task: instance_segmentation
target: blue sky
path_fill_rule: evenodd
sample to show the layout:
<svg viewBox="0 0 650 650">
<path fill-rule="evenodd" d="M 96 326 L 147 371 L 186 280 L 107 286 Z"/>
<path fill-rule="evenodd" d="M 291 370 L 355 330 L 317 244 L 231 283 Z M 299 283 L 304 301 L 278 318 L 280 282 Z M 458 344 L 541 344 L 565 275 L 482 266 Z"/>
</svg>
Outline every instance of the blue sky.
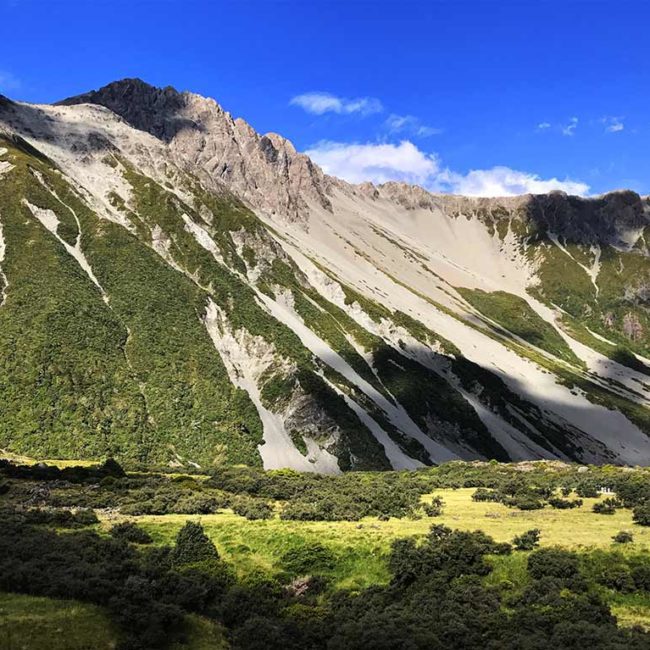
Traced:
<svg viewBox="0 0 650 650">
<path fill-rule="evenodd" d="M 259 132 L 276 131 L 286 136 L 330 171 L 354 181 L 396 178 L 418 182 L 437 190 L 484 194 L 542 191 L 556 186 L 580 193 L 597 193 L 624 186 L 650 194 L 650 3 L 639 1 L 496 1 L 299 1 L 93 0 L 0 0 L 0 93 L 27 101 L 48 102 L 92 89 L 119 78 L 134 75 L 156 85 L 169 85 L 211 96 L 235 115 L 247 119 Z"/>
</svg>

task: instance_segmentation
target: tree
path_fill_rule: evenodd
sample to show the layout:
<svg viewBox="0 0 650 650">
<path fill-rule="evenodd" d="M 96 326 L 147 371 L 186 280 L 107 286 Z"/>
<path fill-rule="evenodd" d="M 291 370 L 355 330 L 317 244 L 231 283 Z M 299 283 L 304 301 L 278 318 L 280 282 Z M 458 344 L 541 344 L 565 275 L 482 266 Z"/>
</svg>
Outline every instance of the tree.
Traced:
<svg viewBox="0 0 650 650">
<path fill-rule="evenodd" d="M 207 536 L 199 523 L 188 521 L 185 525 L 179 532 L 176 539 L 176 545 L 173 554 L 173 561 L 177 565 L 191 564 L 208 560 L 220 558 L 218 552 L 214 544 Z"/>
</svg>

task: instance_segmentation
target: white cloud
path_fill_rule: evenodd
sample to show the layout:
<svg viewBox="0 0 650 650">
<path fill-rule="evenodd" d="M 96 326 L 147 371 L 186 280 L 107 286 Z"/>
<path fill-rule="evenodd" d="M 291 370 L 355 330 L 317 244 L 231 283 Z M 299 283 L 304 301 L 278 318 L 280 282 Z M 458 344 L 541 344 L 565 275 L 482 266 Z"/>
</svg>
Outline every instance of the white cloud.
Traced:
<svg viewBox="0 0 650 650">
<path fill-rule="evenodd" d="M 516 170 L 503 166 L 497 166 L 490 169 L 478 170 L 472 170 L 464 175 L 447 170 L 443 171 L 438 178 L 438 188 L 444 191 L 471 196 L 509 196 L 529 193 L 536 194 L 546 193 L 555 190 L 565 191 L 569 194 L 586 195 L 590 189 L 587 184 L 569 179 L 561 180 L 556 178 L 542 179 L 536 174 Z"/>
<path fill-rule="evenodd" d="M 424 125 L 421 122 L 417 117 L 410 115 L 402 115 L 392 114 L 385 120 L 385 127 L 392 133 L 407 132 L 418 137 L 428 137 L 442 133 L 441 129 Z"/>
<path fill-rule="evenodd" d="M 620 132 L 624 130 L 624 124 L 622 120 L 624 118 L 609 116 L 607 116 L 600 119 L 600 121 L 605 125 L 605 131 L 609 133 L 616 133 Z"/>
<path fill-rule="evenodd" d="M 16 78 L 13 74 L 9 72 L 4 70 L 0 70 L 0 91 L 9 91 L 17 89 L 21 86 L 20 80 Z"/>
<path fill-rule="evenodd" d="M 548 122 L 542 122 L 537 125 L 537 129 L 540 130 L 545 130 L 551 128 L 552 125 Z"/>
<path fill-rule="evenodd" d="M 569 121 L 566 125 L 562 127 L 562 134 L 566 136 L 573 136 L 577 127 L 579 121 L 578 118 L 574 116 Z"/>
<path fill-rule="evenodd" d="M 305 152 L 329 174 L 354 183 L 369 181 L 379 184 L 391 180 L 402 181 L 421 185 L 433 191 L 454 193 L 475 196 L 506 196 L 529 193 L 544 193 L 554 190 L 561 190 L 571 194 L 586 195 L 590 189 L 587 184 L 569 179 L 561 180 L 555 178 L 543 179 L 536 174 L 515 170 L 502 166 L 481 170 L 472 170 L 466 174 L 461 174 L 448 169 L 442 169 L 437 155 L 423 152 L 407 139 L 397 144 L 375 143 L 351 144 L 324 140 Z"/>
<path fill-rule="evenodd" d="M 368 97 L 364 97 L 349 99 L 338 97 L 329 93 L 321 92 L 312 92 L 295 96 L 290 101 L 290 105 L 294 105 L 303 108 L 306 112 L 318 115 L 322 115 L 328 112 L 340 114 L 347 114 L 358 113 L 363 115 L 367 115 L 383 111 L 383 107 L 381 103 L 378 99 Z"/>
<path fill-rule="evenodd" d="M 412 143 L 406 140 L 396 144 L 350 144 L 327 141 L 321 142 L 305 152 L 309 156 L 329 174 L 354 183 L 369 181 L 376 183 L 381 183 L 391 180 L 397 180 L 424 185 L 432 181 L 439 172 L 437 156 L 422 152 Z"/>
</svg>

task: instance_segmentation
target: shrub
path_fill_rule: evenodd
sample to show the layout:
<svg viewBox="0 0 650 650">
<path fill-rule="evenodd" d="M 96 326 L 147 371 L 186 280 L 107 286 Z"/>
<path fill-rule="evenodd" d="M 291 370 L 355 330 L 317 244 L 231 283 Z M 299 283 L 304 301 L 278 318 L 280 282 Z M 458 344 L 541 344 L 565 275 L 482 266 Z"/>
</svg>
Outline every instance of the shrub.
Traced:
<svg viewBox="0 0 650 650">
<path fill-rule="evenodd" d="M 273 514 L 273 509 L 268 503 L 260 499 L 253 499 L 245 497 L 239 497 L 233 502 L 232 507 L 233 511 L 237 514 L 244 517 L 249 520 L 263 520 L 271 518 Z"/>
<path fill-rule="evenodd" d="M 98 467 L 97 472 L 100 476 L 106 477 L 110 476 L 116 478 L 122 478 L 126 477 L 126 473 L 119 463 L 113 458 L 108 458 L 103 464 Z"/>
<path fill-rule="evenodd" d="M 180 514 L 213 514 L 226 504 L 211 496 L 199 494 L 182 495 L 173 507 L 173 512 Z"/>
<path fill-rule="evenodd" d="M 176 539 L 176 544 L 173 553 L 173 560 L 175 565 L 183 565 L 196 563 L 219 558 L 218 552 L 214 544 L 207 536 L 199 523 L 188 521 L 179 532 Z"/>
<path fill-rule="evenodd" d="M 615 543 L 622 544 L 633 543 L 633 537 L 632 533 L 625 531 L 620 531 L 616 534 L 612 538 Z"/>
<path fill-rule="evenodd" d="M 634 567 L 631 571 L 631 576 L 636 589 L 644 591 L 650 592 L 650 566 L 647 564 L 641 564 Z"/>
<path fill-rule="evenodd" d="M 536 510 L 544 508 L 544 504 L 540 499 L 533 495 L 527 494 L 521 494 L 507 499 L 503 502 L 508 506 L 527 511 L 532 510 Z"/>
<path fill-rule="evenodd" d="M 586 498 L 598 498 L 599 494 L 598 488 L 596 484 L 590 481 L 581 481 L 576 488 L 576 492 L 579 497 Z"/>
<path fill-rule="evenodd" d="M 615 564 L 604 567 L 596 579 L 599 584 L 619 592 L 628 593 L 635 590 L 635 583 L 629 570 L 625 565 Z"/>
<path fill-rule="evenodd" d="M 430 517 L 434 517 L 442 515 L 444 503 L 441 497 L 433 497 L 433 498 L 430 504 L 423 504 L 423 510 L 426 515 Z"/>
<path fill-rule="evenodd" d="M 529 575 L 535 580 L 539 580 L 543 578 L 552 578 L 560 581 L 564 585 L 575 586 L 579 579 L 581 580 L 578 557 L 575 553 L 558 548 L 545 548 L 537 550 L 530 555 L 528 559 L 527 566 Z"/>
<path fill-rule="evenodd" d="M 150 544 L 153 540 L 149 534 L 133 522 L 123 522 L 113 526 L 109 532 L 114 538 L 125 540 L 123 541 L 139 544 Z"/>
<path fill-rule="evenodd" d="M 280 559 L 283 568 L 293 575 L 306 575 L 320 572 L 330 570 L 335 567 L 335 557 L 331 550 L 326 547 L 319 542 L 307 542 L 299 546 L 289 549 L 283 553 Z"/>
<path fill-rule="evenodd" d="M 478 502 L 499 502 L 502 498 L 500 494 L 496 491 L 483 488 L 478 488 L 472 495 L 472 500 Z"/>
<path fill-rule="evenodd" d="M 92 509 L 79 509 L 75 512 L 68 510 L 32 509 L 23 512 L 23 517 L 27 524 L 46 525 L 63 528 L 81 528 L 97 524 L 99 521 L 95 513 Z"/>
<path fill-rule="evenodd" d="M 633 521 L 637 524 L 643 526 L 650 526 L 650 502 L 635 506 L 633 512 Z"/>
<path fill-rule="evenodd" d="M 516 550 L 527 551 L 532 550 L 539 545 L 539 540 L 542 532 L 538 529 L 531 529 L 520 535 L 514 537 L 512 543 Z"/>
<path fill-rule="evenodd" d="M 593 505 L 592 509 L 594 513 L 601 514 L 612 515 L 616 512 L 616 508 L 620 506 L 620 502 L 613 498 L 607 498 Z"/>
<path fill-rule="evenodd" d="M 571 500 L 554 497 L 547 500 L 550 506 L 556 509 L 571 509 L 576 508 L 582 506 L 583 502 L 581 499 Z"/>
</svg>

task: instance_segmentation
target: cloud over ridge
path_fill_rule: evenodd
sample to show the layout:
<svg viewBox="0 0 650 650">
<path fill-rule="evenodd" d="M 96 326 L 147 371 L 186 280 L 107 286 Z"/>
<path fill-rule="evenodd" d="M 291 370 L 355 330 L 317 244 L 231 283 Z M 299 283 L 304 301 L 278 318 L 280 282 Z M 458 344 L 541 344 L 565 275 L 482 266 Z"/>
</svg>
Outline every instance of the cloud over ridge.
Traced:
<svg viewBox="0 0 650 650">
<path fill-rule="evenodd" d="M 321 141 L 305 152 L 327 173 L 353 183 L 368 181 L 378 184 L 393 180 L 421 185 L 432 191 L 485 197 L 508 196 L 529 193 L 546 193 L 553 190 L 565 191 L 569 194 L 588 195 L 590 187 L 585 183 L 568 179 L 561 180 L 556 178 L 545 179 L 534 173 L 517 170 L 504 166 L 497 166 L 487 169 L 474 169 L 464 174 L 442 167 L 438 155 L 423 152 L 408 139 L 397 143 L 347 143 L 328 141 Z"/>
</svg>

